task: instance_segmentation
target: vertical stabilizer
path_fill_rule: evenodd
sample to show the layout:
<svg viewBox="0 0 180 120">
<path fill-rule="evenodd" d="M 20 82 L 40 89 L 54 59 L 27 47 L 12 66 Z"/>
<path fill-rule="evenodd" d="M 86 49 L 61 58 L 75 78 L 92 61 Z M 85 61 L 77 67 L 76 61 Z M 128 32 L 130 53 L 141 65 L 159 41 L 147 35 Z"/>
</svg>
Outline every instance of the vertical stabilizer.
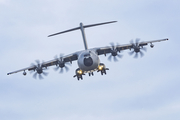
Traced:
<svg viewBox="0 0 180 120">
<path fill-rule="evenodd" d="M 80 23 L 80 27 L 82 34 L 84 45 L 86 51 L 88 48 L 88 47 L 87 43 L 84 29 L 83 24 L 84 23 Z"/>
</svg>

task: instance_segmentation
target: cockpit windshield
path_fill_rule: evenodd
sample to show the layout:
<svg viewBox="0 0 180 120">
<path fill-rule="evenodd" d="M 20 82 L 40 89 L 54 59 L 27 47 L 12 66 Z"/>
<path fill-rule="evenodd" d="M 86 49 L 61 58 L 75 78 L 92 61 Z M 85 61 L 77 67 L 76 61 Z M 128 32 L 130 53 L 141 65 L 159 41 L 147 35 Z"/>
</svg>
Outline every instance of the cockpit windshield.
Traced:
<svg viewBox="0 0 180 120">
<path fill-rule="evenodd" d="M 89 52 L 88 54 L 85 54 L 84 57 L 90 57 L 90 56 Z"/>
</svg>

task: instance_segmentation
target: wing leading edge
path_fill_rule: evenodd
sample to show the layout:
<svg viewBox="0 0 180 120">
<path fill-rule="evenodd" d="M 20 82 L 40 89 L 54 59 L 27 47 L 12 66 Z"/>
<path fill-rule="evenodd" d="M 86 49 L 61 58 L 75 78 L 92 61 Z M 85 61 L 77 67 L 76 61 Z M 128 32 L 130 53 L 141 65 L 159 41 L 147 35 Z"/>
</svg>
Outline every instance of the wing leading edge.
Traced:
<svg viewBox="0 0 180 120">
<path fill-rule="evenodd" d="M 76 53 L 65 56 L 62 57 L 62 58 L 65 64 L 67 62 L 73 63 L 71 62 L 74 61 L 78 59 L 78 52 Z M 44 62 L 41 64 L 42 68 L 46 68 L 50 66 L 57 65 L 59 60 L 61 59 L 53 59 L 55 60 L 51 60 L 47 62 Z M 35 71 L 37 67 L 38 66 L 33 65 L 35 66 L 31 66 L 26 68 L 11 72 L 7 73 L 7 75 L 13 74 L 16 73 L 23 71 L 27 71 L 26 70 L 30 71 L 34 70 Z"/>
<path fill-rule="evenodd" d="M 103 55 L 101 54 L 107 55 L 105 54 L 111 53 L 112 49 L 112 47 L 115 47 L 117 51 L 120 51 L 130 49 L 130 51 L 133 47 L 133 45 L 131 44 L 124 44 L 124 45 L 110 46 L 105 47 L 101 47 L 97 48 L 96 52 L 97 52 L 98 55 Z M 158 42 L 170 40 L 167 38 L 166 39 L 154 40 L 144 42 L 140 42 L 139 45 L 140 46 L 142 47 L 148 45 L 150 43 L 151 44 L 155 42 Z"/>
</svg>

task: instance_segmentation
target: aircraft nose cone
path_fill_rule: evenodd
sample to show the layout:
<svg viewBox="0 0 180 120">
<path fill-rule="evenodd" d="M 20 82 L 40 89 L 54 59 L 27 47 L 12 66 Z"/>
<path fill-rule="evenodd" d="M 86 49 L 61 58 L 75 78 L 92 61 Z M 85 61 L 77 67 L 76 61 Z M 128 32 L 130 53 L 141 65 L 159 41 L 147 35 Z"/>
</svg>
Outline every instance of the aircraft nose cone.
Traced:
<svg viewBox="0 0 180 120">
<path fill-rule="evenodd" d="M 93 64 L 93 61 L 91 57 L 87 58 L 84 58 L 84 65 L 89 67 L 90 66 Z"/>
</svg>

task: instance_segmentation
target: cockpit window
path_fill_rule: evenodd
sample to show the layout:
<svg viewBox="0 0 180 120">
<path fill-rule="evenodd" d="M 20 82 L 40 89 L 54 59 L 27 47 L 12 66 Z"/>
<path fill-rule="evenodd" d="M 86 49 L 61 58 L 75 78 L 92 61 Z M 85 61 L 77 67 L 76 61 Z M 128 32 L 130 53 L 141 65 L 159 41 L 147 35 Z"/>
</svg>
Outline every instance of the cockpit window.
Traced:
<svg viewBox="0 0 180 120">
<path fill-rule="evenodd" d="M 84 57 L 89 57 L 90 56 L 89 52 L 88 54 L 85 54 Z"/>
</svg>

